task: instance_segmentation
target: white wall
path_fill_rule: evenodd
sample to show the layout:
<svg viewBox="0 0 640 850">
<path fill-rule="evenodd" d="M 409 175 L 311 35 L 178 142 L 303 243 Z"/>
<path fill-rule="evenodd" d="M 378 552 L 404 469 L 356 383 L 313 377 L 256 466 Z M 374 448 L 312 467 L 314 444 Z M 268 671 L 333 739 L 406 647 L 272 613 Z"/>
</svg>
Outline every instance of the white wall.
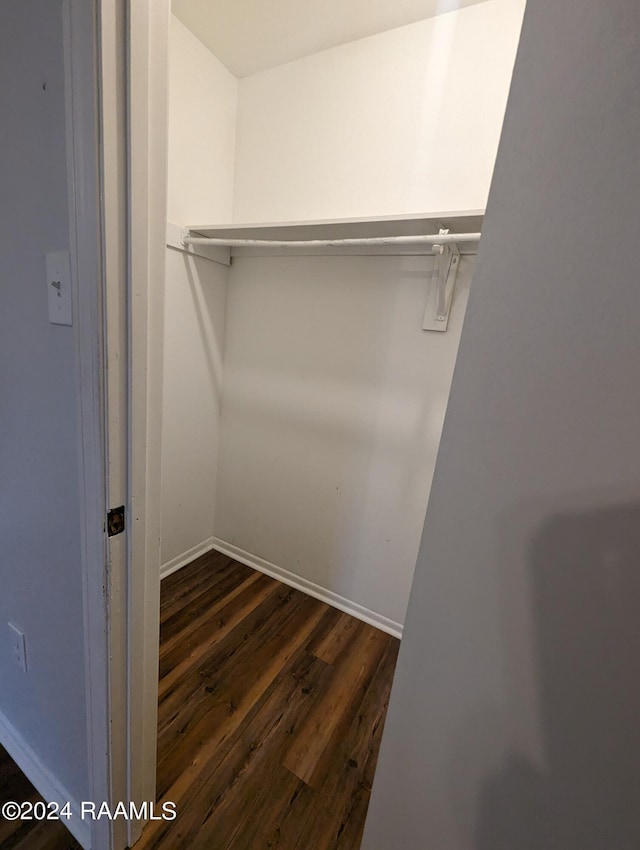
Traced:
<svg viewBox="0 0 640 850">
<path fill-rule="evenodd" d="M 88 797 L 85 697 L 83 606 L 82 592 L 73 329 L 48 323 L 45 252 L 69 248 L 65 139 L 65 116 L 61 3 L 48 0 L 11 0 L 0 4 L 0 143 L 4 163 L 0 175 L 0 276 L 4 301 L 0 313 L 0 720 L 0 741 L 9 724 L 57 779 L 78 801 Z M 26 634 L 28 667 L 26 676 L 12 661 L 7 622 L 12 620 Z"/>
<path fill-rule="evenodd" d="M 172 15 L 170 23 L 169 58 L 169 117 L 168 220 L 182 226 L 190 223 L 226 221 L 231 219 L 233 200 L 236 120 L 238 91 L 238 81 L 176 17 Z"/>
<path fill-rule="evenodd" d="M 218 424 L 220 404 L 225 304 L 228 269 L 209 260 L 192 257 L 173 249 L 167 249 L 166 266 L 163 378 L 162 493 L 162 564 L 165 569 L 208 542 L 212 536 L 218 447 Z M 232 213 L 237 81 L 179 20 L 170 18 L 168 220 L 181 226 L 199 221 L 229 221 Z"/>
<path fill-rule="evenodd" d="M 335 257 L 235 258 L 228 293 L 222 418 L 215 531 L 217 538 L 290 571 L 399 625 L 403 622 L 468 293 L 472 261 L 464 259 L 449 331 L 445 334 L 421 331 L 431 257 Z"/>
<path fill-rule="evenodd" d="M 346 599 L 401 628 L 404 618 L 464 311 L 468 281 L 462 281 L 449 333 L 442 335 L 421 332 L 429 260 L 405 258 L 342 258 L 234 259 L 223 324 L 220 312 L 225 300 L 225 271 L 205 261 L 193 262 L 170 251 L 166 300 L 163 469 L 163 564 L 170 568 L 205 544 L 211 535 Z M 433 210 L 484 209 L 508 89 L 524 0 L 489 0 L 480 4 L 320 53 L 237 82 L 179 21 L 172 19 L 169 208 L 176 224 L 257 220 L 386 215 Z M 226 191 L 217 192 L 215 182 L 229 189 L 235 165 L 233 211 Z M 230 125 L 238 96 L 236 147 Z M 220 381 L 224 356 L 223 398 Z"/>
<path fill-rule="evenodd" d="M 476 5 L 334 48 L 240 80 L 235 183 L 234 220 L 240 222 L 308 219 L 485 209 L 525 0 L 487 0 Z"/>
<path fill-rule="evenodd" d="M 638 263 L 640 178 L 639 11 L 637 1 L 541 0 L 529 4 L 442 441 L 364 840 L 363 849 L 444 850 L 597 850 L 639 846 L 637 790 L 640 784 L 640 677 L 640 571 L 640 356 Z"/>
<path fill-rule="evenodd" d="M 167 249 L 166 263 L 164 353 L 163 366 L 162 479 L 162 564 L 165 569 L 193 549 L 209 541 L 213 533 L 222 379 L 225 303 L 227 288 L 228 268 L 206 259 L 191 257 L 181 251 Z"/>
</svg>

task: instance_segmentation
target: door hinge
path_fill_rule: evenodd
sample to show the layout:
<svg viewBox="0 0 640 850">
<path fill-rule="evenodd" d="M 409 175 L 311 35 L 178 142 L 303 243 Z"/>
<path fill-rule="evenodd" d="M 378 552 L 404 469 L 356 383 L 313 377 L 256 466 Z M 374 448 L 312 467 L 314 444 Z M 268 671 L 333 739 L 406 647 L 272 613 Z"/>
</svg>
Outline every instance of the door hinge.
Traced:
<svg viewBox="0 0 640 850">
<path fill-rule="evenodd" d="M 109 537 L 112 537 L 123 533 L 125 529 L 125 510 L 124 505 L 116 508 L 109 510 L 107 514 L 107 533 Z"/>
</svg>

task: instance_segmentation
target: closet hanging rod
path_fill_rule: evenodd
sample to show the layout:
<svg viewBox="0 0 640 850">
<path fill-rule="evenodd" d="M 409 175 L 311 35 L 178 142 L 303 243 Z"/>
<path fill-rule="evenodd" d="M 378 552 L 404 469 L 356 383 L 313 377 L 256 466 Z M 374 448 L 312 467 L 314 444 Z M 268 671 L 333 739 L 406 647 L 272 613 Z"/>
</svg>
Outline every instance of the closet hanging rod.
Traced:
<svg viewBox="0 0 640 850">
<path fill-rule="evenodd" d="M 445 234 L 393 236 L 387 237 L 373 237 L 330 239 L 299 240 L 261 239 L 251 239 L 187 236 L 183 238 L 184 244 L 190 245 L 237 247 L 276 248 L 354 247 L 361 246 L 413 245 L 422 244 L 441 245 L 446 243 L 471 242 L 480 241 L 481 233 L 447 233 Z"/>
</svg>

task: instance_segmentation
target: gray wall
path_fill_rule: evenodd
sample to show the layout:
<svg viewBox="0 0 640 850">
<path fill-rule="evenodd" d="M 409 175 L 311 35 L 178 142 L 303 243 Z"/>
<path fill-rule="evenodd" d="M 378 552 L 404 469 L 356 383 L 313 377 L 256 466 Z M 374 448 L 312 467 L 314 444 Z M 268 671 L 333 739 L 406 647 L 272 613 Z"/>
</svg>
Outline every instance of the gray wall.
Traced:
<svg viewBox="0 0 640 850">
<path fill-rule="evenodd" d="M 83 618 L 79 531 L 76 408 L 74 380 L 73 329 L 48 323 L 44 252 L 68 249 L 68 224 L 61 2 L 48 0 L 4 0 L 0 5 L 0 255 L 0 505 L 0 712 L 71 794 L 86 800 L 88 782 L 84 683 Z M 27 635 L 28 674 L 24 675 L 11 659 L 7 621 L 14 621 Z"/>
<path fill-rule="evenodd" d="M 637 255 L 640 233 L 640 6 L 636 0 L 538 0 L 529 4 L 446 421 L 363 846 L 364 850 L 596 850 L 640 847 L 637 796 L 640 780 L 640 283 Z"/>
</svg>

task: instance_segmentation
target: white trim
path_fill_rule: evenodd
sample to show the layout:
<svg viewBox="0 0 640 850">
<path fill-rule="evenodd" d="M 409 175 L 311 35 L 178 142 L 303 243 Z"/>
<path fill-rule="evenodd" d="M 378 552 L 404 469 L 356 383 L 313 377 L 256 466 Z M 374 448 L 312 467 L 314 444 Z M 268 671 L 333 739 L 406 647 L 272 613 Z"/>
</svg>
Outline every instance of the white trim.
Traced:
<svg viewBox="0 0 640 850">
<path fill-rule="evenodd" d="M 84 619 L 85 699 L 87 721 L 88 799 L 112 802 L 110 721 L 108 603 L 107 549 L 104 527 L 106 507 L 106 476 L 104 422 L 105 411 L 103 378 L 104 364 L 102 249 L 100 223 L 97 44 L 97 3 L 84 0 L 65 0 L 63 6 L 66 135 L 69 215 L 69 245 L 72 281 L 74 346 L 76 377 L 82 586 Z M 87 824 L 88 838 L 83 831 L 84 845 L 99 850 L 107 850 L 113 846 L 111 825 L 107 818 Z M 30 752 L 32 770 L 40 770 L 43 794 L 59 793 L 60 787 Z M 28 757 L 23 745 L 22 756 Z"/>
<path fill-rule="evenodd" d="M 213 549 L 278 580 L 363 621 L 397 638 L 402 638 L 403 625 L 291 572 L 264 559 L 216 537 L 212 537 Z"/>
<path fill-rule="evenodd" d="M 70 819 L 62 818 L 61 820 L 79 843 L 87 850 L 91 847 L 91 830 L 90 821 L 81 820 L 81 810 L 79 804 L 46 766 L 35 752 L 4 715 L 0 711 L 0 740 L 10 756 L 45 800 L 49 803 L 56 803 L 61 807 L 69 802 L 72 815 Z"/>
<path fill-rule="evenodd" d="M 103 295 L 105 359 L 105 433 L 107 505 L 114 506 L 125 505 L 129 517 L 127 460 L 128 442 L 127 385 L 127 245 L 126 194 L 127 176 L 126 151 L 125 0 L 99 0 L 99 88 L 103 263 Z M 108 540 L 109 624 L 110 669 L 109 674 L 111 751 L 110 756 L 112 800 L 128 800 L 127 751 L 127 605 L 126 587 L 128 564 L 127 538 L 129 533 L 125 532 Z M 112 843 L 116 850 L 126 847 L 128 842 L 128 827 L 123 817 L 112 821 Z"/>
<path fill-rule="evenodd" d="M 190 563 L 197 558 L 214 549 L 214 542 L 215 538 L 211 537 L 206 540 L 192 547 L 185 552 L 175 557 L 161 566 L 160 573 L 161 580 L 176 572 Z"/>
<path fill-rule="evenodd" d="M 166 182 L 168 131 L 168 42 L 171 0 L 137 0 L 126 4 L 128 14 L 129 198 L 129 399 L 129 478 L 130 494 L 128 610 L 128 718 L 129 800 L 138 804 L 155 798 L 157 746 L 157 712 L 160 588 L 162 351 L 166 242 Z M 144 823 L 130 820 L 129 846 L 140 837 Z"/>
</svg>

